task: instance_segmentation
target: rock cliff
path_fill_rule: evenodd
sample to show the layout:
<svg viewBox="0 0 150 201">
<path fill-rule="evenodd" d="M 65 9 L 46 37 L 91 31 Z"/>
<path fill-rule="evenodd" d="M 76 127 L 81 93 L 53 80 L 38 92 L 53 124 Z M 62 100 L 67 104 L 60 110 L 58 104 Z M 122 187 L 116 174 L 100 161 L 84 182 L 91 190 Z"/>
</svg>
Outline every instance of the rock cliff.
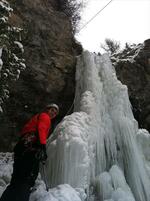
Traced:
<svg viewBox="0 0 150 201">
<path fill-rule="evenodd" d="M 141 128 L 145 128 L 149 130 L 150 132 L 150 98 L 149 100 L 150 94 L 150 39 L 148 39 L 142 44 L 134 45 L 123 51 L 117 54 L 113 55 L 112 60 L 116 70 L 118 78 L 123 83 L 128 86 L 129 97 L 133 108 L 133 112 L 135 117 L 138 121 Z"/>
<path fill-rule="evenodd" d="M 0 149 L 4 150 L 4 149 L 8 150 L 10 148 L 15 135 L 25 120 L 33 114 L 40 111 L 47 104 L 51 102 L 56 102 L 60 107 L 60 115 L 57 121 L 66 113 L 72 104 L 74 97 L 75 82 L 74 80 L 76 59 L 76 55 L 79 54 L 82 49 L 80 45 L 76 44 L 74 37 L 72 33 L 72 29 L 70 21 L 66 15 L 58 10 L 58 4 L 56 0 L 36 0 L 32 1 L 28 0 L 8 0 L 14 10 L 14 11 L 10 19 L 10 23 L 16 26 L 24 28 L 23 41 L 24 49 L 25 51 L 24 56 L 27 68 L 21 75 L 18 81 L 14 83 L 11 89 L 10 97 L 7 102 L 4 108 L 4 114 L 1 118 L 1 123 L 0 127 L 1 133 L 0 139 L 1 143 Z"/>
</svg>

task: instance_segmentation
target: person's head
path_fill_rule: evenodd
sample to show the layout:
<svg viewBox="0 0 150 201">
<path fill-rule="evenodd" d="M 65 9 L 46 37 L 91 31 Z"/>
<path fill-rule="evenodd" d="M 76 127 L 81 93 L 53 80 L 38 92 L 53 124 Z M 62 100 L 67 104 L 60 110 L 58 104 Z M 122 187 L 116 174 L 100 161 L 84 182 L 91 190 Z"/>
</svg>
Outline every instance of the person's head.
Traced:
<svg viewBox="0 0 150 201">
<path fill-rule="evenodd" d="M 59 113 L 59 109 L 58 105 L 54 104 L 56 103 L 52 103 L 46 106 L 46 110 L 49 114 L 51 118 L 52 119 L 56 117 Z"/>
</svg>

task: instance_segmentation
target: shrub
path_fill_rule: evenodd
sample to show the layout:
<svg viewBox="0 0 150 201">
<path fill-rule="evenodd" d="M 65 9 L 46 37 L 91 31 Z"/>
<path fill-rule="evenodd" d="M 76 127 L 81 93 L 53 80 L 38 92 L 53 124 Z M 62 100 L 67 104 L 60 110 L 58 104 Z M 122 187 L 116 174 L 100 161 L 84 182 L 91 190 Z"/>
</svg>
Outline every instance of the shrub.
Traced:
<svg viewBox="0 0 150 201">
<path fill-rule="evenodd" d="M 115 53 L 119 50 L 120 50 L 120 43 L 112 39 L 107 38 L 106 37 L 105 42 L 104 44 L 101 44 L 101 48 L 105 50 L 109 55 L 111 55 Z"/>
</svg>

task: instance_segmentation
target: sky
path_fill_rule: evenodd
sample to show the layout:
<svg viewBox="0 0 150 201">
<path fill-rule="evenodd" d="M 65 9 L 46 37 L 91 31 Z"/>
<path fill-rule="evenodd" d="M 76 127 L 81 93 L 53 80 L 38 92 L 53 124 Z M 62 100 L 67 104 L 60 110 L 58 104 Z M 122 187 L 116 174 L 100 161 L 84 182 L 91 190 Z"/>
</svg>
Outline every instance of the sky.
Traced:
<svg viewBox="0 0 150 201">
<path fill-rule="evenodd" d="M 150 0 L 113 0 L 98 16 L 78 33 L 76 35 L 77 40 L 81 43 L 84 48 L 92 52 L 97 52 L 102 51 L 100 47 L 106 38 L 109 38 L 120 42 L 122 47 L 123 47 L 126 42 L 131 43 L 143 43 L 146 39 L 150 38 Z M 111 0 L 86 0 L 87 2 L 85 7 L 82 12 L 81 16 L 81 20 L 80 24 L 79 29 L 81 29 L 85 23 L 89 20 L 101 9 Z"/>
</svg>

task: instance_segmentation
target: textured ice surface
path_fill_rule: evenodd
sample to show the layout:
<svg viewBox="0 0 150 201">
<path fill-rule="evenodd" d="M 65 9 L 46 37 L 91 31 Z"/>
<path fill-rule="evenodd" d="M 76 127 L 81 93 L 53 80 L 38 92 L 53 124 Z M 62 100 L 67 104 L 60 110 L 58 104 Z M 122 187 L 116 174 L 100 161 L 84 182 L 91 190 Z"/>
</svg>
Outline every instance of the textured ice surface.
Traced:
<svg viewBox="0 0 150 201">
<path fill-rule="evenodd" d="M 38 183 L 37 191 L 36 189 L 33 193 L 32 193 L 30 197 L 30 201 L 82 201 L 79 196 L 79 193 L 69 185 L 67 184 L 60 185 L 54 188 L 50 189 L 49 189 L 48 193 L 45 189 L 45 186 L 43 182 L 41 180 L 39 185 Z"/>
<path fill-rule="evenodd" d="M 12 159 L 13 154 L 11 153 L 0 153 L 0 197 L 2 193 L 5 190 L 6 186 L 10 181 L 11 180 L 11 176 L 13 169 L 12 164 L 13 166 L 13 157 Z"/>
<path fill-rule="evenodd" d="M 132 200 L 141 201 L 149 201 L 150 197 L 150 180 L 149 180 L 147 164 L 144 159 L 141 149 L 137 142 L 138 125 L 132 114 L 131 106 L 129 101 L 127 87 L 118 80 L 117 79 L 115 71 L 107 55 L 98 56 L 86 51 L 78 58 L 76 73 L 76 89 L 74 113 L 71 115 L 64 118 L 55 131 L 56 135 L 61 135 L 53 143 L 48 145 L 49 161 L 47 168 L 49 183 L 52 187 L 66 182 L 76 188 L 79 187 L 85 189 L 88 194 L 90 194 L 90 186 L 97 189 L 97 194 L 101 200 L 126 201 Z M 116 171 L 112 171 L 112 167 L 117 167 Z M 118 177 L 114 172 L 121 173 Z M 102 193 L 98 190 L 100 185 Z M 113 187 L 118 184 L 118 188 Z M 107 187 L 109 191 L 105 191 Z"/>
<path fill-rule="evenodd" d="M 46 192 L 46 187 L 44 182 L 41 179 L 40 174 L 39 176 L 34 187 L 34 191 L 32 192 L 30 197 L 30 201 L 84 201 L 86 197 L 84 190 L 79 188 L 75 190 L 70 185 L 66 184 L 60 185 L 47 191 Z M 0 197 L 3 192 L 8 184 L 9 184 L 11 177 L 13 161 L 12 154 L 10 153 L 0 153 Z"/>
<path fill-rule="evenodd" d="M 46 176 L 50 190 L 47 192 L 43 183 L 40 181 L 35 192 L 33 192 L 30 201 L 76 201 L 85 200 L 87 195 L 87 200 L 92 201 L 150 201 L 150 137 L 147 131 L 138 129 L 138 125 L 133 116 L 128 96 L 127 87 L 117 80 L 115 72 L 107 55 L 98 56 L 88 52 L 84 52 L 78 59 L 76 74 L 76 89 L 74 113 L 65 117 L 62 122 L 58 125 L 53 134 L 58 137 L 51 143 L 51 139 L 47 142 L 48 159 L 46 166 Z M 10 174 L 5 173 L 2 168 L 0 179 L 4 178 L 6 179 L 0 180 L 1 186 L 0 190 L 10 179 L 11 166 L 6 168 Z"/>
<path fill-rule="evenodd" d="M 63 122 L 59 125 L 55 131 L 55 132 L 59 133 L 57 140 L 53 142 L 49 148 L 48 147 L 48 152 L 54 154 L 49 154 L 49 162 L 47 165 L 49 170 L 47 172 L 47 177 L 50 178 L 49 182 L 49 186 L 52 187 L 56 186 L 58 184 L 69 183 L 71 186 L 81 188 L 87 188 L 88 181 L 89 177 L 89 167 L 88 144 L 88 129 L 90 121 L 88 116 L 86 113 L 82 112 L 78 113 L 79 112 L 76 112 L 71 115 L 64 118 Z M 58 172 L 56 176 L 54 172 Z"/>
</svg>

